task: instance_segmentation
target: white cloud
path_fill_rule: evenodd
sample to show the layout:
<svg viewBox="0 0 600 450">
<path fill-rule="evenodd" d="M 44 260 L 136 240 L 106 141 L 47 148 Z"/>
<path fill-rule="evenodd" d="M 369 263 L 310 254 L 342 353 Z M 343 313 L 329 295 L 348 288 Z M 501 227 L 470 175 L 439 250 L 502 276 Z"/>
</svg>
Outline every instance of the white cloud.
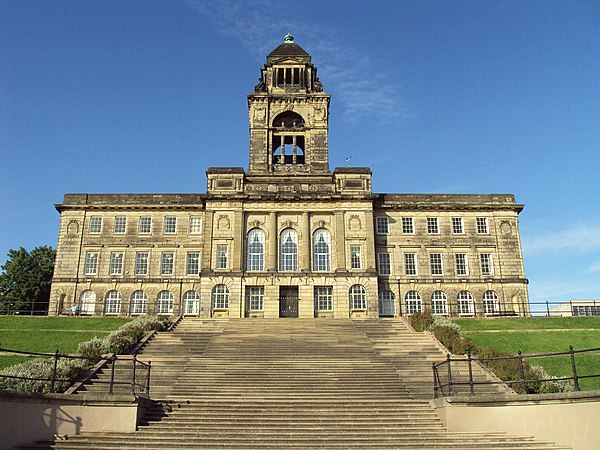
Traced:
<svg viewBox="0 0 600 450">
<path fill-rule="evenodd" d="M 296 41 L 311 54 L 320 71 L 319 76 L 324 83 L 326 92 L 335 92 L 336 100 L 342 106 L 344 117 L 350 121 L 356 121 L 363 117 L 369 117 L 384 121 L 415 117 L 399 94 L 397 85 L 390 82 L 386 73 L 378 72 L 375 68 L 382 65 L 373 64 L 367 54 L 360 54 L 360 50 L 347 48 L 341 45 L 343 33 L 331 24 L 321 27 L 314 23 L 308 24 L 283 17 L 295 17 L 289 10 L 294 4 L 286 4 L 284 12 L 280 2 L 269 0 L 249 0 L 242 2 L 231 0 L 186 0 L 186 3 L 209 20 L 222 35 L 237 39 L 241 45 L 253 53 L 264 62 L 264 56 L 282 41 L 284 33 L 291 32 L 297 37 Z M 273 43 L 274 36 L 278 40 Z"/>
<path fill-rule="evenodd" d="M 523 236 L 523 246 L 526 254 L 543 253 L 553 251 L 568 250 L 582 252 L 587 252 L 600 249 L 600 222 L 596 221 L 592 224 L 579 224 L 566 229 L 548 233 L 541 233 L 531 236 Z"/>
</svg>

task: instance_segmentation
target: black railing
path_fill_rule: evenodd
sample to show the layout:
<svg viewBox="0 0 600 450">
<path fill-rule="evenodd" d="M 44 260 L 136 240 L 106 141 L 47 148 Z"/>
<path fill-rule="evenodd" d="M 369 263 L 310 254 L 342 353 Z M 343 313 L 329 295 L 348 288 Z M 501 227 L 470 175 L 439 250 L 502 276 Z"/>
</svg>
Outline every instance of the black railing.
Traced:
<svg viewBox="0 0 600 450">
<path fill-rule="evenodd" d="M 138 360 L 136 355 L 116 355 L 100 358 L 90 358 L 60 354 L 58 350 L 51 354 L 13 350 L 0 347 L 0 390 L 50 393 L 79 392 L 83 390 L 108 394 L 131 394 L 148 398 L 150 389 L 150 377 L 151 365 Z"/>
<path fill-rule="evenodd" d="M 562 392 L 600 389 L 600 348 L 575 351 L 571 345 L 568 352 L 561 352 L 537 354 L 523 354 L 519 351 L 517 355 L 485 358 L 477 358 L 470 355 L 463 357 L 447 355 L 446 360 L 438 363 L 432 363 L 434 387 L 434 397 L 460 395 L 478 395 L 505 392 L 524 394 Z"/>
</svg>

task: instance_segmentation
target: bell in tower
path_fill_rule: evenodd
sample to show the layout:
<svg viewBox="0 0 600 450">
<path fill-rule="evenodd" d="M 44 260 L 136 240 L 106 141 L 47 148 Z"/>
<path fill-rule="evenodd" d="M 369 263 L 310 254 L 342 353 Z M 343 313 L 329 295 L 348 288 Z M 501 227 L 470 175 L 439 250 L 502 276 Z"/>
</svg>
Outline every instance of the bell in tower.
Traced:
<svg viewBox="0 0 600 450">
<path fill-rule="evenodd" d="M 261 76 L 253 92 L 248 97 L 250 129 L 250 159 L 248 175 L 259 175 L 288 176 L 292 174 L 317 176 L 322 175 L 331 175 L 328 160 L 328 113 L 330 96 L 323 92 L 323 87 L 317 76 L 317 68 L 312 64 L 310 55 L 295 42 L 292 35 L 287 33 L 283 43 L 273 50 L 267 57 L 267 62 L 261 70 Z"/>
</svg>

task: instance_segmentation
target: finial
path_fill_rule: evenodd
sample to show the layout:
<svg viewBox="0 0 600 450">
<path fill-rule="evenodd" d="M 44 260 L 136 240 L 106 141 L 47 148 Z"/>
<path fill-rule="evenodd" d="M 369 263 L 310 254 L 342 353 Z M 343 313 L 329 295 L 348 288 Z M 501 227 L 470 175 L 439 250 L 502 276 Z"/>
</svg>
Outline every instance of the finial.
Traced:
<svg viewBox="0 0 600 450">
<path fill-rule="evenodd" d="M 284 38 L 284 42 L 287 44 L 288 43 L 294 43 L 294 38 L 292 34 L 291 33 L 287 33 Z"/>
</svg>

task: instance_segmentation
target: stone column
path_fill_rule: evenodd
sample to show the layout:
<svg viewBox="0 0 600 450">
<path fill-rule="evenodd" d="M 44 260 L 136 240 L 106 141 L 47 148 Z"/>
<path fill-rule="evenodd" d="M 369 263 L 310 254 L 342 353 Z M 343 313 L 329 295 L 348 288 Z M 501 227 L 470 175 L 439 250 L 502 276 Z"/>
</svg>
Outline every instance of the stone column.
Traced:
<svg viewBox="0 0 600 450">
<path fill-rule="evenodd" d="M 300 220 L 300 231 L 303 235 L 301 240 L 299 239 L 300 254 L 299 267 L 301 271 L 311 271 L 311 260 L 310 262 L 311 247 L 310 218 L 308 212 L 302 212 Z"/>
<path fill-rule="evenodd" d="M 335 224 L 335 231 L 332 237 L 332 243 L 335 242 L 336 250 L 336 257 L 334 261 L 332 261 L 332 269 L 346 269 L 345 233 L 344 220 L 344 213 L 340 211 L 334 212 Z"/>
<path fill-rule="evenodd" d="M 268 250 L 266 261 L 266 269 L 269 271 L 275 271 L 277 268 L 277 257 L 279 237 L 277 233 L 277 214 L 274 212 L 270 212 L 268 219 L 267 226 L 269 238 L 267 246 Z"/>
</svg>

